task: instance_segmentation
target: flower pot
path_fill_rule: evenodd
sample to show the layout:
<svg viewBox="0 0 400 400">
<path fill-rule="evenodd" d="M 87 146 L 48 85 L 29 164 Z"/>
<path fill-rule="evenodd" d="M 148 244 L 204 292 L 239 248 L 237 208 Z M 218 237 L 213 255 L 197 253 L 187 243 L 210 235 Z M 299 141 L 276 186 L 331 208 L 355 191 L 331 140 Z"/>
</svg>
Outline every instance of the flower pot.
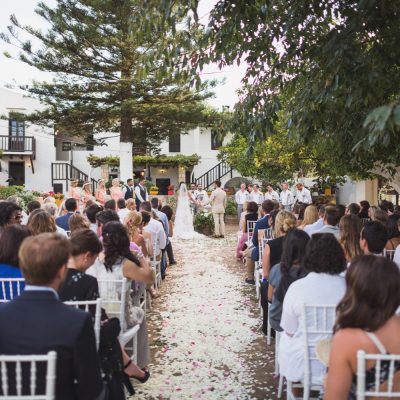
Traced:
<svg viewBox="0 0 400 400">
<path fill-rule="evenodd" d="M 55 202 L 58 208 L 59 207 L 62 205 L 63 201 L 63 199 L 55 199 Z"/>
<path fill-rule="evenodd" d="M 173 190 L 169 190 L 167 194 L 169 195 L 167 196 L 171 196 L 174 195 L 174 191 Z"/>
<path fill-rule="evenodd" d="M 332 192 L 332 190 L 329 186 L 329 188 L 325 188 L 324 191 L 325 196 L 331 196 Z"/>
<path fill-rule="evenodd" d="M 150 190 L 150 195 L 154 195 L 152 196 L 158 195 L 158 191 L 152 190 Z"/>
</svg>

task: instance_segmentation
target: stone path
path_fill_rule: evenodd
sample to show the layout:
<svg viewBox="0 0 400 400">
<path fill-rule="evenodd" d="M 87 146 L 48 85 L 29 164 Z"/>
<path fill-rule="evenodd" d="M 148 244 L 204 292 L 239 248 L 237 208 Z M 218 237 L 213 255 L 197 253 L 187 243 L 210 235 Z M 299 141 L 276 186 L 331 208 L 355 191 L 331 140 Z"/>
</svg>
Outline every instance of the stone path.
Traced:
<svg viewBox="0 0 400 400">
<path fill-rule="evenodd" d="M 254 287 L 244 284 L 244 266 L 236 261 L 234 251 L 236 240 L 233 226 L 230 231 L 225 239 L 207 239 L 194 241 L 179 241 L 172 243 L 179 264 L 168 269 L 166 278 L 161 289 L 161 296 L 153 304 L 153 309 L 148 315 L 153 362 L 149 365 L 152 376 L 146 384 L 135 383 L 137 395 L 133 398 L 146 399 L 276 399 L 277 380 L 273 376 L 274 359 L 273 354 L 273 345 L 268 348 L 265 337 L 261 332 L 261 318 L 256 303 Z"/>
</svg>

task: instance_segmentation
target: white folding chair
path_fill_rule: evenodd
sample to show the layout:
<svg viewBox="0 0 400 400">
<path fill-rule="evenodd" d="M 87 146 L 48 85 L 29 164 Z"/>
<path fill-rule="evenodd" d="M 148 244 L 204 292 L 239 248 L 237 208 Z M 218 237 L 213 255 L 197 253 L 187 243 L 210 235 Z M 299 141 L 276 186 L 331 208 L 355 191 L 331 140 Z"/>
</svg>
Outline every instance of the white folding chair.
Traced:
<svg viewBox="0 0 400 400">
<path fill-rule="evenodd" d="M 396 372 L 395 367 L 395 363 L 400 363 L 400 355 L 378 354 L 368 354 L 362 350 L 357 351 L 357 400 L 363 400 L 369 397 L 380 398 L 378 399 L 387 398 L 400 398 L 400 386 L 398 380 L 395 379 Z M 375 386 L 370 390 L 366 390 L 366 365 L 368 361 L 376 361 L 375 368 Z M 381 372 L 383 363 L 389 363 L 388 369 L 389 373 L 387 381 L 383 382 L 380 381 Z"/>
<path fill-rule="evenodd" d="M 12 300 L 20 295 L 25 285 L 25 281 L 24 278 L 0 278 L 0 303 L 5 302 Z"/>
<path fill-rule="evenodd" d="M 254 229 L 255 225 L 257 221 L 247 221 L 247 240 L 248 245 L 252 240 Z"/>
<path fill-rule="evenodd" d="M 153 255 L 150 260 L 151 260 L 151 264 L 153 269 L 154 269 L 156 278 L 154 286 L 157 290 L 161 285 L 162 280 L 161 271 L 161 261 L 162 255 L 161 251 L 159 254 L 160 256 L 160 260 L 157 260 L 157 256 L 156 255 L 159 250 L 157 244 L 158 243 L 154 243 L 153 251 Z"/>
<path fill-rule="evenodd" d="M 273 232 L 272 228 L 268 228 L 264 230 L 265 234 L 264 232 L 264 237 L 267 239 L 273 239 Z"/>
<path fill-rule="evenodd" d="M 57 353 L 53 350 L 44 355 L 0 355 L 0 372 L 1 387 L 0 400 L 6 399 L 9 400 L 13 399 L 24 400 L 22 399 L 37 400 L 55 400 L 56 366 Z M 38 363 L 45 364 L 46 368 L 45 387 L 45 393 L 37 394 L 37 371 Z M 28 383 L 26 379 L 23 379 L 23 369 L 25 369 L 25 364 L 27 369 L 30 365 L 29 380 L 29 386 L 25 384 Z M 15 374 L 15 379 L 12 383 L 16 387 L 10 387 L 9 376 Z M 22 394 L 28 392 L 30 394 Z"/>
<path fill-rule="evenodd" d="M 364 225 L 371 220 L 369 219 L 371 218 L 362 218 L 361 221 L 362 221 L 362 225 Z"/>
<path fill-rule="evenodd" d="M 391 260 L 393 260 L 394 256 L 396 250 L 390 250 L 384 249 L 383 252 L 383 256 L 390 259 Z"/>
<path fill-rule="evenodd" d="M 310 400 L 310 391 L 323 389 L 323 382 L 313 382 L 312 369 L 327 369 L 316 357 L 315 348 L 319 341 L 331 338 L 333 334 L 333 329 L 336 313 L 336 305 L 315 305 L 302 303 L 302 310 L 301 327 L 303 331 L 304 357 L 304 375 L 302 381 L 298 384 L 287 380 L 287 399 L 296 399 L 292 390 L 293 387 L 303 387 L 303 400 Z"/>
<path fill-rule="evenodd" d="M 101 312 L 101 297 L 96 300 L 90 301 L 67 301 L 63 303 L 74 307 L 78 309 L 84 309 L 84 311 L 91 313 L 91 307 L 95 306 L 94 323 L 94 328 L 96 343 L 97 350 L 99 349 L 100 339 Z"/>
<path fill-rule="evenodd" d="M 126 319 L 127 303 L 127 296 L 130 296 L 130 285 L 132 283 L 125 278 L 121 280 L 106 280 L 98 279 L 99 288 L 102 304 L 109 317 L 115 317 L 119 319 L 121 327 L 121 332 L 119 338 L 121 345 L 132 352 L 132 359 L 134 363 L 137 363 L 137 334 L 141 326 L 138 324 L 131 328 L 127 327 Z"/>
</svg>

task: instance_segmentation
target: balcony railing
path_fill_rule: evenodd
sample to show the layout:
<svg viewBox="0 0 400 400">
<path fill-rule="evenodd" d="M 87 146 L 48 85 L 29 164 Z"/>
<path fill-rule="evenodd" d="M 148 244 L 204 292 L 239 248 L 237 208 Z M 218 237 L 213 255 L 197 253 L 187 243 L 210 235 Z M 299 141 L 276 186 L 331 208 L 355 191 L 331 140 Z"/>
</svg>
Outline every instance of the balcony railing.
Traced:
<svg viewBox="0 0 400 400">
<path fill-rule="evenodd" d="M 35 138 L 32 136 L 14 136 L 0 135 L 0 150 L 2 150 L 3 154 L 21 154 L 25 153 L 35 155 Z"/>
</svg>

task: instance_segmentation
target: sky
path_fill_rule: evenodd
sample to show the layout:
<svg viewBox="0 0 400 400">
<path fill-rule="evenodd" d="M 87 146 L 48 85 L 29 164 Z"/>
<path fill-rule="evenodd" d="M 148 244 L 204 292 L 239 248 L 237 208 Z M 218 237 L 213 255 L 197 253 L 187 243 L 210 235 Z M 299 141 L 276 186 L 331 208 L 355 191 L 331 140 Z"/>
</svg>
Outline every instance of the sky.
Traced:
<svg viewBox="0 0 400 400">
<path fill-rule="evenodd" d="M 202 72 L 202 78 L 215 78 L 219 80 L 224 80 L 224 83 L 219 85 L 214 89 L 215 97 L 209 101 L 214 107 L 230 106 L 232 108 L 238 98 L 236 91 L 241 85 L 241 80 L 247 67 L 242 62 L 239 67 L 235 65 L 223 68 L 222 72 L 216 65 L 207 65 Z M 10 85 L 25 85 L 29 84 L 34 80 L 47 80 L 52 79 L 50 75 L 40 71 L 20 61 L 8 59 L 2 54 L 6 51 L 14 55 L 18 53 L 18 49 L 0 40 L 0 86 Z M 9 18 L 10 14 L 15 14 L 20 23 L 24 25 L 31 25 L 44 31 L 47 29 L 48 25 L 42 18 L 35 14 L 34 10 L 39 0 L 18 0 L 6 1 L 2 0 L 2 11 L 0 14 L 0 32 L 7 32 L 7 27 L 10 23 Z M 198 14 L 202 22 L 206 23 L 210 11 L 217 0 L 201 0 L 199 5 Z M 46 4 L 51 4 L 53 0 L 43 0 Z"/>
</svg>

